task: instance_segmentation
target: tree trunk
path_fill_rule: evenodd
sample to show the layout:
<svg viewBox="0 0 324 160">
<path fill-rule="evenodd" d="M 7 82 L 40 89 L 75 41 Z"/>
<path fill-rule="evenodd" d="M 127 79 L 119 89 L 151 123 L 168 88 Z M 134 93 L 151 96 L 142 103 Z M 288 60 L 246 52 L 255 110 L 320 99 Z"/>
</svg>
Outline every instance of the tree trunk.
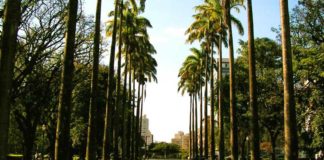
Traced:
<svg viewBox="0 0 324 160">
<path fill-rule="evenodd" d="M 127 144 L 129 140 L 130 139 L 126 138 L 127 136 L 127 120 L 129 120 L 128 117 L 128 112 L 127 95 L 127 87 L 128 69 L 128 59 L 129 53 L 127 47 L 128 49 L 128 45 L 126 42 L 125 46 L 126 50 L 125 64 L 124 71 L 124 78 L 123 95 L 122 116 L 121 118 L 123 127 L 122 128 L 122 137 L 121 141 L 122 147 L 122 160 L 127 159 L 129 158 L 125 156 L 127 155 L 127 150 L 128 149 L 126 149 L 128 145 Z M 124 118 L 126 117 L 127 119 Z"/>
<path fill-rule="evenodd" d="M 144 85 L 143 83 L 141 86 L 141 91 L 142 89 L 141 94 L 141 100 L 140 111 L 140 115 L 139 128 L 139 132 L 141 135 L 142 125 L 143 111 L 144 96 L 144 90 L 145 92 Z"/>
<path fill-rule="evenodd" d="M 113 30 L 112 39 L 110 56 L 109 69 L 109 76 L 108 81 L 107 96 L 105 118 L 104 135 L 103 139 L 102 158 L 103 160 L 110 159 L 110 152 L 114 150 L 113 149 L 109 149 L 108 145 L 109 143 L 110 137 L 109 132 L 111 135 L 111 131 L 109 131 L 109 128 L 112 130 L 113 130 L 113 126 L 109 127 L 109 123 L 110 124 L 114 124 L 112 123 L 111 122 L 111 118 L 112 117 L 108 116 L 113 114 L 109 114 L 113 111 L 113 97 L 114 77 L 114 70 L 115 54 L 116 40 L 117 28 L 117 24 L 118 8 L 119 0 L 115 0 L 115 7 L 114 11 L 115 11 L 114 19 Z"/>
<path fill-rule="evenodd" d="M 132 85 L 131 81 L 132 77 L 131 71 L 132 65 L 131 53 L 129 51 L 129 68 L 128 73 L 129 71 L 128 84 L 128 108 L 127 115 L 128 113 L 127 130 L 127 136 L 126 134 L 127 140 L 126 144 L 127 146 L 127 150 L 126 155 L 127 159 L 131 159 L 132 155 L 131 153 L 132 149 L 132 145 L 131 145 L 133 141 L 132 136 L 132 118 L 134 114 L 133 115 L 132 108 Z"/>
<path fill-rule="evenodd" d="M 197 99 L 197 95 L 195 92 L 194 97 L 194 106 L 195 112 L 194 110 L 195 116 L 194 114 L 195 118 L 194 117 L 195 121 L 195 133 L 194 131 L 195 135 L 195 144 L 194 142 L 195 146 L 194 145 L 195 152 L 195 156 L 198 157 L 198 110 Z"/>
<path fill-rule="evenodd" d="M 140 121 L 140 107 L 141 103 L 139 102 L 141 102 L 140 98 L 141 94 L 141 89 L 139 81 L 138 84 L 137 91 L 138 91 L 137 95 L 137 99 L 136 116 L 136 121 L 135 132 L 134 130 L 135 134 L 135 158 L 138 158 L 139 156 L 139 148 L 140 148 L 139 144 L 141 135 L 140 134 L 140 127 L 139 129 L 140 123 L 139 125 Z"/>
<path fill-rule="evenodd" d="M 204 117 L 205 123 L 204 126 L 204 157 L 207 158 L 208 158 L 208 57 L 209 57 L 207 52 L 206 54 L 205 71 L 206 76 L 205 79 L 205 98 Z"/>
<path fill-rule="evenodd" d="M 135 146 L 136 142 L 136 137 L 137 133 L 136 126 L 135 108 L 136 107 L 135 98 L 136 93 L 135 84 L 136 86 L 135 81 L 135 71 L 136 69 L 134 65 L 133 70 L 133 95 L 132 99 L 133 103 L 132 114 L 133 112 L 132 119 L 132 130 L 133 128 L 132 137 L 133 140 L 132 145 L 132 156 L 134 160 L 135 160 L 136 144 Z"/>
<path fill-rule="evenodd" d="M 247 160 L 245 152 L 245 145 L 246 139 L 244 138 L 242 139 L 243 141 L 241 145 L 241 159 L 243 160 Z M 248 152 L 248 151 L 247 150 L 247 152 Z"/>
<path fill-rule="evenodd" d="M 192 157 L 192 145 L 193 147 L 192 138 L 192 97 L 190 94 L 190 102 L 189 117 L 189 159 L 193 158 Z"/>
<path fill-rule="evenodd" d="M 226 0 L 225 3 L 225 9 L 226 15 L 225 13 L 226 24 L 228 28 L 228 34 L 229 54 L 229 61 L 230 69 L 229 67 L 230 77 L 229 79 L 230 83 L 230 138 L 231 150 L 231 154 L 232 160 L 238 160 L 238 148 L 237 127 L 236 108 L 235 88 L 235 81 L 234 76 L 235 78 L 234 71 L 234 59 L 233 42 L 232 27 L 230 17 L 231 14 L 230 10 L 230 6 L 231 0 Z"/>
<path fill-rule="evenodd" d="M 61 82 L 58 111 L 57 124 L 56 130 L 55 151 L 54 160 L 67 160 L 71 158 L 71 151 L 70 130 L 70 126 L 71 106 L 72 108 L 71 102 L 72 98 L 73 82 L 72 83 L 73 77 L 74 67 L 73 60 L 74 62 L 75 42 L 75 37 L 77 17 L 78 4 L 78 0 L 69 0 L 69 7 L 67 23 L 66 42 L 64 50 L 63 68 Z"/>
<path fill-rule="evenodd" d="M 276 144 L 276 136 L 270 136 L 271 140 L 271 144 L 272 150 L 271 156 L 272 160 L 275 160 L 276 158 L 276 150 L 275 152 Z"/>
<path fill-rule="evenodd" d="M 203 92 L 202 88 L 202 84 L 201 79 L 203 77 L 200 77 L 200 86 L 199 84 L 200 88 L 200 144 L 199 142 L 200 146 L 200 151 L 199 149 L 200 154 L 199 154 L 201 158 L 203 155 L 203 126 L 202 128 L 203 124 L 203 103 L 202 92 Z M 201 72 L 200 76 L 202 74 Z"/>
<path fill-rule="evenodd" d="M 281 35 L 282 43 L 282 51 L 283 69 L 284 91 L 284 127 L 285 147 L 284 145 L 285 151 L 285 160 L 293 160 L 298 159 L 298 144 L 296 124 L 296 115 L 294 97 L 294 91 L 292 63 L 292 55 L 291 51 L 290 32 L 289 15 L 288 6 L 288 0 L 280 0 L 281 25 L 281 29 L 282 33 Z"/>
<path fill-rule="evenodd" d="M 119 37 L 118 46 L 118 53 L 117 72 L 117 82 L 116 101 L 115 111 L 114 130 L 115 134 L 114 139 L 114 155 L 118 157 L 116 158 L 119 158 L 119 149 L 118 151 L 119 145 L 119 137 L 122 137 L 120 133 L 119 134 L 120 128 L 122 131 L 123 125 L 120 126 L 122 120 L 120 118 L 120 114 L 123 114 L 123 112 L 121 113 L 119 112 L 123 110 L 120 110 L 122 106 L 121 105 L 121 64 L 122 56 L 121 58 L 123 41 L 122 36 L 123 16 L 122 11 L 123 13 L 123 0 L 119 0 L 119 15 L 120 19 L 119 24 L 119 34 L 118 39 Z"/>
<path fill-rule="evenodd" d="M 0 160 L 5 160 L 7 155 L 8 149 L 8 140 L 10 109 L 10 92 L 12 84 L 13 71 L 14 65 L 14 59 L 16 51 L 17 45 L 17 37 L 18 27 L 20 22 L 21 16 L 20 10 L 21 4 L 21 0 L 6 0 L 5 3 L 3 24 L 2 35 L 0 58 L 0 111 L 1 109 L 0 116 Z"/>
<path fill-rule="evenodd" d="M 34 143 L 35 137 L 35 132 L 33 133 L 24 133 L 24 160 L 32 160 L 33 154 Z"/>
<path fill-rule="evenodd" d="M 223 113 L 223 109 L 222 105 L 223 99 L 222 79 L 222 38 L 220 35 L 219 42 L 219 46 L 218 50 L 219 56 L 219 62 L 218 71 L 219 69 L 218 75 L 219 85 L 219 89 L 218 94 L 219 92 L 218 98 L 219 98 L 218 102 L 219 120 L 219 159 L 222 160 L 224 159 L 224 128 Z"/>
<path fill-rule="evenodd" d="M 211 49 L 210 55 L 211 53 L 211 67 L 210 78 L 211 82 L 210 87 L 211 100 L 210 115 L 210 141 L 211 139 L 210 145 L 210 149 L 211 159 L 216 159 L 215 154 L 215 128 L 214 115 L 215 109 L 214 102 L 215 104 L 214 89 L 214 66 L 213 49 L 213 43 Z"/>
<path fill-rule="evenodd" d="M 252 4 L 251 0 L 247 0 L 248 28 L 248 49 L 249 69 L 249 101 L 250 109 L 252 114 L 251 125 L 252 126 L 251 139 L 252 144 L 251 151 L 251 159 L 254 160 L 259 160 L 260 158 L 259 137 L 259 127 L 258 123 L 259 119 L 258 117 L 258 113 L 257 96 L 256 98 L 257 92 L 256 88 L 257 82 L 256 84 L 255 58 L 254 37 L 253 15 Z"/>
<path fill-rule="evenodd" d="M 99 62 L 100 42 L 100 27 L 101 7 L 101 0 L 97 0 L 96 17 L 95 28 L 94 45 L 92 73 L 91 89 L 91 93 L 89 110 L 88 127 L 87 144 L 86 151 L 86 155 L 85 159 L 88 160 L 92 160 L 96 159 L 96 155 L 97 143 L 96 139 L 97 131 L 96 127 L 97 121 L 96 122 L 97 116 L 96 114 L 97 112 L 98 83 L 98 78 Z"/>
</svg>

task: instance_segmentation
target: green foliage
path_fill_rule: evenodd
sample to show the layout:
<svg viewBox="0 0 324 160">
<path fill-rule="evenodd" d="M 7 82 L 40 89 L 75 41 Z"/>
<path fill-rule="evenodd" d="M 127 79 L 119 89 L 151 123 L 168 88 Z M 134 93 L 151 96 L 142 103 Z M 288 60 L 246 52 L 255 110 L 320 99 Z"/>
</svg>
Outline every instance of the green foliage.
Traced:
<svg viewBox="0 0 324 160">
<path fill-rule="evenodd" d="M 159 142 L 161 143 L 155 143 L 151 145 L 153 146 L 150 146 L 152 152 L 156 154 L 154 155 L 161 156 L 165 156 L 165 155 L 169 157 L 173 155 L 173 156 L 178 154 L 181 153 L 180 148 L 181 147 L 175 144 L 163 142 Z"/>
<path fill-rule="evenodd" d="M 307 151 L 310 156 L 321 148 L 324 149 L 323 142 L 324 137 L 323 132 L 324 117 L 323 119 L 324 89 L 324 35 L 323 27 L 324 19 L 324 3 L 320 0 L 300 0 L 299 5 L 294 8 L 291 17 L 291 28 L 293 49 L 293 53 L 295 90 L 298 114 L 297 115 L 298 125 L 300 128 L 300 141 L 301 139 L 300 147 Z"/>
</svg>

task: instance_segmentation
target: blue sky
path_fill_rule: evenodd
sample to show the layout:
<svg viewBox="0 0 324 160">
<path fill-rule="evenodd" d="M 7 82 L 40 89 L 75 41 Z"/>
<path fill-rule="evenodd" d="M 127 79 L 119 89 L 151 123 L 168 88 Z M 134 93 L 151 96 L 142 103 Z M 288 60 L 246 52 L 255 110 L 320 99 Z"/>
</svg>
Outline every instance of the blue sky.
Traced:
<svg viewBox="0 0 324 160">
<path fill-rule="evenodd" d="M 165 141 L 170 142 L 172 138 L 177 131 L 183 131 L 188 132 L 189 120 L 189 100 L 187 96 L 181 96 L 177 91 L 178 76 L 178 71 L 182 64 L 186 56 L 190 54 L 189 50 L 193 45 L 186 44 L 184 32 L 193 21 L 192 16 L 194 13 L 194 7 L 202 2 L 202 0 L 147 0 L 146 5 L 146 10 L 143 16 L 147 17 L 151 21 L 153 28 L 149 30 L 151 40 L 157 51 L 155 57 L 158 63 L 158 84 L 147 84 L 147 95 L 144 106 L 144 112 L 150 120 L 150 129 L 154 136 L 154 141 Z M 275 39 L 276 34 L 271 31 L 271 27 L 278 27 L 280 23 L 279 0 L 254 0 L 253 4 L 255 37 L 267 37 Z M 107 20 L 107 14 L 113 7 L 113 0 L 103 0 L 102 13 L 102 18 L 103 22 Z M 84 8 L 88 14 L 95 14 L 96 0 L 84 0 L 85 3 Z M 242 8 L 241 13 L 234 13 L 241 21 L 246 32 L 247 26 L 246 11 Z M 234 50 L 237 50 L 239 39 L 246 40 L 248 35 L 239 36 L 234 28 Z M 289 7 L 291 8 L 297 4 L 297 0 L 289 0 Z M 225 58 L 227 55 L 227 50 L 225 49 Z M 102 63 L 107 62 L 104 59 Z"/>
</svg>

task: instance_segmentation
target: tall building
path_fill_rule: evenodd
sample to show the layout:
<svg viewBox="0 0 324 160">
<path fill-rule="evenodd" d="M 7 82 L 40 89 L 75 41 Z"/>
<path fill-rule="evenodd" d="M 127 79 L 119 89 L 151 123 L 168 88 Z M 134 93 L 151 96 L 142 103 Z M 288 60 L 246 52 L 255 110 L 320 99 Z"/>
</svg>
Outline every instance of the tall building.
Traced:
<svg viewBox="0 0 324 160">
<path fill-rule="evenodd" d="M 189 134 L 184 134 L 184 132 L 180 131 L 179 132 L 175 134 L 174 138 L 171 139 L 171 141 L 173 144 L 177 144 L 182 150 L 189 150 L 189 138 L 190 138 Z"/>
<path fill-rule="evenodd" d="M 141 131 L 141 135 L 147 146 L 148 145 L 149 145 L 153 143 L 153 135 L 150 131 L 149 128 L 149 120 L 146 116 L 145 114 L 142 119 Z"/>
</svg>

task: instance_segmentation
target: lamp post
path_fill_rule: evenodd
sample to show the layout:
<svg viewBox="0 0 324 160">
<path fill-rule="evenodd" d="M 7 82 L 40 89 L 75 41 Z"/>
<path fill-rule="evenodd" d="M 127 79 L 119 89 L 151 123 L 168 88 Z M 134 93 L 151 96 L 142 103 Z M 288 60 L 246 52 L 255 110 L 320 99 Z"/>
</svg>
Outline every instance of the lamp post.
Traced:
<svg viewBox="0 0 324 160">
<path fill-rule="evenodd" d="M 250 148 L 249 137 L 247 135 L 246 139 L 247 143 L 247 159 L 249 159 L 250 151 L 249 152 Z"/>
</svg>

